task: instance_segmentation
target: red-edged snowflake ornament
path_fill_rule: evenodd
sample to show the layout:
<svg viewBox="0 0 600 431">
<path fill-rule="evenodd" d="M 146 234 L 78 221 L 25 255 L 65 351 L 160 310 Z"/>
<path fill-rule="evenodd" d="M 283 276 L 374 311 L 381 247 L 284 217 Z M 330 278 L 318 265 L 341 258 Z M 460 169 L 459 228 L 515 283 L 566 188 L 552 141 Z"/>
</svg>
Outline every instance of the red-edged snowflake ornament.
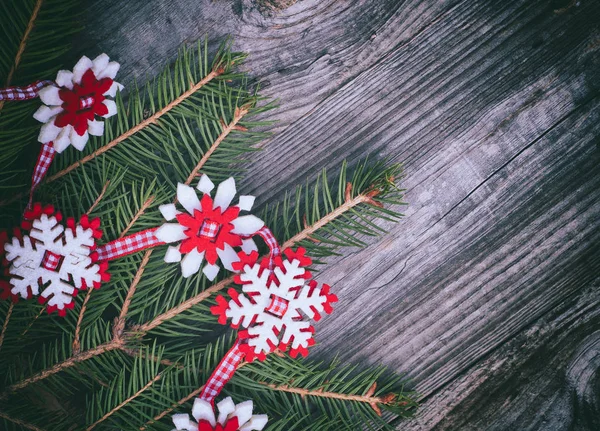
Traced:
<svg viewBox="0 0 600 431">
<path fill-rule="evenodd" d="M 261 431 L 265 426 L 268 419 L 266 415 L 252 415 L 253 407 L 253 401 L 246 401 L 236 405 L 230 396 L 217 403 L 218 415 L 216 418 L 212 404 L 199 398 L 195 400 L 192 410 L 192 415 L 195 421 L 190 418 L 188 414 L 176 414 L 171 417 L 176 428 L 172 431 Z"/>
<path fill-rule="evenodd" d="M 235 182 L 232 177 L 219 184 L 213 200 L 210 193 L 215 186 L 207 175 L 202 175 L 196 188 L 204 194 L 201 199 L 192 187 L 178 183 L 177 199 L 186 212 L 179 212 L 175 204 L 160 205 L 159 209 L 167 221 L 176 220 L 176 223 L 166 223 L 154 232 L 156 237 L 164 243 L 177 243 L 167 249 L 164 261 L 169 262 L 181 262 L 182 275 L 187 278 L 199 271 L 205 259 L 207 262 L 202 271 L 211 281 L 215 278 L 220 268 L 216 262 L 220 261 L 227 270 L 233 271 L 233 264 L 239 260 L 234 247 L 238 247 L 249 252 L 258 248 L 250 237 L 264 226 L 264 222 L 252 214 L 240 216 L 241 210 L 250 211 L 254 202 L 254 196 L 240 196 L 238 205 L 230 206 L 236 194 Z"/>
<path fill-rule="evenodd" d="M 36 202 L 32 210 L 26 212 L 25 216 L 27 220 L 22 223 L 23 232 L 17 229 L 14 236 L 4 244 L 6 271 L 9 287 L 9 296 L 27 299 L 39 295 L 38 300 L 42 304 L 47 303 L 48 314 L 56 310 L 60 316 L 66 315 L 66 310 L 74 306 L 73 300 L 78 291 L 90 287 L 99 288 L 102 281 L 108 281 L 110 277 L 107 272 L 108 262 L 97 263 L 96 240 L 101 237 L 100 222 L 98 218 L 90 220 L 87 215 L 82 216 L 78 224 L 73 218 L 66 219 L 66 228 L 61 224 L 62 216 L 51 206 L 44 207 Z"/>
<path fill-rule="evenodd" d="M 219 323 L 224 324 L 231 318 L 231 326 L 236 329 L 241 326 L 247 329 L 239 332 L 238 337 L 244 341 L 239 348 L 246 354 L 245 359 L 250 362 L 255 359 L 264 360 L 267 354 L 277 349 L 284 351 L 288 350 L 292 357 L 308 354 L 308 347 L 314 344 L 314 329 L 309 320 L 319 321 L 323 312 L 328 314 L 333 311 L 332 303 L 337 302 L 337 296 L 329 292 L 330 286 L 323 284 L 320 288 L 307 269 L 312 263 L 302 247 L 296 250 L 288 249 L 284 251 L 285 259 L 275 258 L 273 271 L 269 271 L 269 258 L 264 258 L 259 264 L 257 251 L 248 255 L 239 253 L 240 261 L 234 264 L 234 268 L 243 272 L 235 276 L 235 283 L 242 285 L 242 294 L 232 288 L 228 289 L 229 301 L 219 294 L 216 299 L 217 305 L 211 308 L 212 313 L 219 316 Z"/>
<path fill-rule="evenodd" d="M 117 113 L 117 107 L 114 100 L 117 90 L 121 90 L 123 86 L 114 80 L 119 69 L 119 63 L 110 60 L 106 54 L 101 54 L 92 61 L 84 55 L 74 67 L 73 71 L 61 70 L 57 73 L 56 85 L 50 85 L 39 91 L 39 96 L 44 105 L 39 108 L 34 115 L 35 119 L 45 124 L 41 128 L 38 140 L 44 144 L 52 141 L 54 148 L 58 153 L 63 152 L 70 144 L 81 151 L 85 147 L 90 135 L 101 136 L 104 131 L 104 123 L 102 119 L 111 117 Z"/>
</svg>

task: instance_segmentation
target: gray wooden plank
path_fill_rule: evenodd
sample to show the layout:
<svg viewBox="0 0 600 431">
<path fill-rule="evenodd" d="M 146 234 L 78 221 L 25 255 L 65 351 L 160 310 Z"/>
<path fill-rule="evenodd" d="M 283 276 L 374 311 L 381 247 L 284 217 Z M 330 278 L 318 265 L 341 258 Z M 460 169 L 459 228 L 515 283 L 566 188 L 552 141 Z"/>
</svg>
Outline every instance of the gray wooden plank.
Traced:
<svg viewBox="0 0 600 431">
<path fill-rule="evenodd" d="M 594 358 L 576 352 L 595 341 L 585 336 L 597 328 L 598 300 L 592 293 L 600 264 L 598 140 L 599 40 L 599 3 L 586 1 L 560 15 L 549 2 L 302 1 L 274 16 L 262 16 L 250 2 L 217 2 L 180 0 L 169 2 L 91 2 L 87 12 L 90 31 L 79 43 L 80 50 L 103 49 L 122 62 L 125 83 L 157 70 L 181 42 L 190 42 L 207 32 L 214 42 L 227 33 L 236 36 L 236 46 L 250 53 L 247 70 L 267 84 L 264 93 L 281 101 L 273 137 L 252 163 L 244 189 L 258 195 L 260 204 L 347 157 L 353 161 L 370 152 L 406 162 L 407 218 L 364 251 L 350 251 L 318 276 L 332 283 L 341 300 L 335 313 L 320 324 L 314 357 L 329 357 L 342 350 L 346 359 L 367 364 L 384 363 L 396 371 L 407 372 L 426 399 L 420 416 L 405 426 L 415 429 L 519 429 L 562 429 L 576 423 L 577 410 L 565 400 L 571 359 L 581 370 L 594 370 Z M 558 376 L 567 376 L 555 391 L 546 388 Z M 554 340 L 570 341 L 562 354 Z M 537 347 L 547 346 L 545 357 L 536 357 Z M 519 376 L 532 377 L 532 382 L 519 382 Z M 543 415 L 555 409 L 565 415 Z M 563 374 L 547 374 L 555 368 Z M 581 429 L 594 429 L 582 422 Z"/>
</svg>

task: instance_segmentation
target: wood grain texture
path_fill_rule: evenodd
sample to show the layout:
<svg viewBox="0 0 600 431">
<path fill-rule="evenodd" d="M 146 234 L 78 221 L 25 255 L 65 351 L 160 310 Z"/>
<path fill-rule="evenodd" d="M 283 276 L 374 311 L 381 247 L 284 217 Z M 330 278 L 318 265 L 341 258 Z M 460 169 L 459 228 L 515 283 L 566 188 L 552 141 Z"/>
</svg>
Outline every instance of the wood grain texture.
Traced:
<svg viewBox="0 0 600 431">
<path fill-rule="evenodd" d="M 281 107 L 268 115 L 278 121 L 263 152 L 253 158 L 243 189 L 258 196 L 259 205 L 282 196 L 284 191 L 315 176 L 322 167 L 334 168 L 345 158 L 353 162 L 369 153 L 406 163 L 407 217 L 365 250 L 350 250 L 318 276 L 332 284 L 341 300 L 335 313 L 317 326 L 319 344 L 311 355 L 326 359 L 341 351 L 349 361 L 388 365 L 394 370 L 407 373 L 423 396 L 423 406 L 415 419 L 399 423 L 398 430 L 599 430 L 600 285 L 600 3 L 585 0 L 565 11 L 555 12 L 570 2 L 526 1 L 364 1 L 304 0 L 276 14 L 265 15 L 250 1 L 151 0 L 122 2 L 93 0 L 84 11 L 88 31 L 77 43 L 79 54 L 105 51 L 123 64 L 122 79 L 126 85 L 155 73 L 182 43 L 190 43 L 207 34 L 214 45 L 231 33 L 237 48 L 251 54 L 245 67 L 263 86 L 263 94 L 278 99 Z"/>
</svg>

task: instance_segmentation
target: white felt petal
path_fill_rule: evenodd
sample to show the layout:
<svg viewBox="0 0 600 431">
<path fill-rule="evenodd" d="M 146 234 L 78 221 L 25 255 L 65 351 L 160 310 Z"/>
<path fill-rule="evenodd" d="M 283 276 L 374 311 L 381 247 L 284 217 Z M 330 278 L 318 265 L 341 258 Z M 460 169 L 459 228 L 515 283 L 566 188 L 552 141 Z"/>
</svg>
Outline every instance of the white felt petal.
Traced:
<svg viewBox="0 0 600 431">
<path fill-rule="evenodd" d="M 84 149 L 89 139 L 89 135 L 87 129 L 85 132 L 83 136 L 81 136 L 73 129 L 70 134 L 70 138 L 71 144 L 72 145 L 77 149 L 81 151 Z"/>
<path fill-rule="evenodd" d="M 263 430 L 266 425 L 268 421 L 268 416 L 263 414 L 261 415 L 256 415 L 252 416 L 251 420 L 240 428 L 239 427 L 239 431 L 259 431 Z"/>
<path fill-rule="evenodd" d="M 89 69 L 93 67 L 93 62 L 88 57 L 84 56 L 76 64 L 73 69 L 73 83 L 79 84 L 81 83 L 81 79 L 85 72 Z"/>
<path fill-rule="evenodd" d="M 104 118 L 108 118 L 114 116 L 117 112 L 117 107 L 116 103 L 112 100 L 107 99 L 102 102 L 108 109 L 108 113 L 104 115 L 101 116 Z"/>
<path fill-rule="evenodd" d="M 54 149 L 59 153 L 61 153 L 69 146 L 71 142 L 70 137 L 73 127 L 70 125 L 66 125 L 61 131 L 58 135 L 56 139 L 54 139 L 53 144 Z"/>
<path fill-rule="evenodd" d="M 167 243 L 171 243 L 183 240 L 187 237 L 184 232 L 186 228 L 176 223 L 165 223 L 159 228 L 155 232 L 155 236 L 161 241 Z"/>
<path fill-rule="evenodd" d="M 180 213 L 176 208 L 175 204 L 164 204 L 159 206 L 159 210 L 165 219 L 168 221 L 175 219 L 177 214 L 181 214 Z"/>
<path fill-rule="evenodd" d="M 239 197 L 239 202 L 237 206 L 242 210 L 249 211 L 251 210 L 255 200 L 255 197 L 250 195 L 243 195 Z"/>
<path fill-rule="evenodd" d="M 48 85 L 40 90 L 38 94 L 42 102 L 47 105 L 54 106 L 58 106 L 62 105 L 63 101 L 59 96 L 59 88 L 52 85 Z"/>
<path fill-rule="evenodd" d="M 234 228 L 231 232 L 241 235 L 249 235 L 253 234 L 259 230 L 264 226 L 264 222 L 256 216 L 252 215 L 247 215 L 236 218 L 232 222 Z"/>
<path fill-rule="evenodd" d="M 107 54 L 103 53 L 99 55 L 91 62 L 93 63 L 92 70 L 97 78 L 99 79 L 101 78 L 98 78 L 100 73 L 105 70 L 108 65 L 110 60 Z"/>
<path fill-rule="evenodd" d="M 104 122 L 102 121 L 92 120 L 88 120 L 88 131 L 90 135 L 97 136 L 102 136 L 104 132 Z"/>
<path fill-rule="evenodd" d="M 42 143 L 46 143 L 54 140 L 58 135 L 62 129 L 54 125 L 54 119 L 52 119 L 41 127 L 40 132 L 38 137 L 38 141 Z"/>
<path fill-rule="evenodd" d="M 177 190 L 177 198 L 179 202 L 186 210 L 189 214 L 193 215 L 195 210 L 200 210 L 201 206 L 200 201 L 196 192 L 193 188 L 182 183 L 178 183 Z"/>
<path fill-rule="evenodd" d="M 124 87 L 123 85 L 115 81 L 113 83 L 107 91 L 103 94 L 104 96 L 115 97 L 117 92 L 118 91 L 122 91 Z"/>
<path fill-rule="evenodd" d="M 201 398 L 196 398 L 192 410 L 192 414 L 196 421 L 206 420 L 210 423 L 212 427 L 215 427 L 216 425 L 215 417 L 212 405 L 208 402 L 200 399 Z"/>
<path fill-rule="evenodd" d="M 233 415 L 238 417 L 238 423 L 242 426 L 246 424 L 252 417 L 253 403 L 251 400 L 249 400 L 236 405 L 235 411 Z"/>
<path fill-rule="evenodd" d="M 106 67 L 96 76 L 98 80 L 99 79 L 108 78 L 113 79 L 117 76 L 116 75 L 120 68 L 120 64 L 116 62 L 113 61 L 108 63 Z"/>
<path fill-rule="evenodd" d="M 250 254 L 253 251 L 258 251 L 258 248 L 256 244 L 252 238 L 248 238 L 250 239 L 243 239 L 241 248 L 246 254 Z"/>
<path fill-rule="evenodd" d="M 236 193 L 235 180 L 231 177 L 219 184 L 215 195 L 213 208 L 220 207 L 222 213 L 228 208 Z"/>
<path fill-rule="evenodd" d="M 214 184 L 206 174 L 203 174 L 200 179 L 197 186 L 197 189 L 202 192 L 206 194 L 210 193 L 213 189 L 214 188 Z"/>
<path fill-rule="evenodd" d="M 192 430 L 193 425 L 188 414 L 173 414 L 172 417 L 173 422 L 176 428 L 176 430 Z"/>
<path fill-rule="evenodd" d="M 226 269 L 230 271 L 234 271 L 232 265 L 233 262 L 239 261 L 239 257 L 238 257 L 236 252 L 229 244 L 225 243 L 223 250 L 217 248 L 217 253 L 223 265 Z"/>
<path fill-rule="evenodd" d="M 178 247 L 169 246 L 166 252 L 164 259 L 165 262 L 169 263 L 173 263 L 180 262 L 181 260 L 181 254 Z"/>
<path fill-rule="evenodd" d="M 65 88 L 72 89 L 73 87 L 73 76 L 74 76 L 72 72 L 67 70 L 59 70 L 57 74 L 56 82 L 58 86 L 63 87 L 67 87 Z"/>
<path fill-rule="evenodd" d="M 224 426 L 229 415 L 235 411 L 235 405 L 231 397 L 228 397 L 217 403 L 217 408 L 219 412 L 217 422 Z"/>
<path fill-rule="evenodd" d="M 54 106 L 50 107 L 45 105 L 41 105 L 38 109 L 33 116 L 37 121 L 44 123 L 48 122 L 51 118 L 63 111 L 62 106 Z"/>
<path fill-rule="evenodd" d="M 198 272 L 202 263 L 204 256 L 204 252 L 199 252 L 195 249 L 186 254 L 181 261 L 182 277 L 187 278 Z"/>
<path fill-rule="evenodd" d="M 205 265 L 202 271 L 207 278 L 211 281 L 214 280 L 218 273 L 220 269 L 219 265 L 214 265 L 209 264 Z"/>
</svg>

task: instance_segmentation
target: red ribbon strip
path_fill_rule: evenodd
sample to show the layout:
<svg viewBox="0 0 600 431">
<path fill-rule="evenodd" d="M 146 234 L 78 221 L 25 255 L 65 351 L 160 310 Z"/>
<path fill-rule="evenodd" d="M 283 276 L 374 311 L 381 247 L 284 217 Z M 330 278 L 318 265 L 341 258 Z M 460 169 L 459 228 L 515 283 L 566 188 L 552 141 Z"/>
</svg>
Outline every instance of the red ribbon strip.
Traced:
<svg viewBox="0 0 600 431">
<path fill-rule="evenodd" d="M 49 142 L 42 145 L 32 176 L 32 184 L 29 195 L 29 200 L 27 208 L 31 210 L 33 198 L 34 192 L 41 182 L 47 173 L 56 153 L 52 142 Z"/>
<path fill-rule="evenodd" d="M 55 82 L 48 80 L 38 80 L 33 83 L 23 87 L 17 87 L 17 86 L 0 89 L 0 100 L 19 101 L 32 99 L 38 97 L 39 91 L 43 88 L 49 85 L 53 85 Z"/>
<path fill-rule="evenodd" d="M 232 348 L 228 351 L 211 375 L 201 392 L 199 398 L 208 402 L 212 403 L 221 391 L 224 386 L 229 382 L 245 355 L 240 349 L 240 345 L 239 341 L 236 341 Z"/>
<path fill-rule="evenodd" d="M 97 248 L 98 257 L 98 261 L 106 261 L 115 259 L 146 249 L 165 244 L 156 237 L 153 233 L 159 228 L 151 228 L 110 242 Z"/>
</svg>

